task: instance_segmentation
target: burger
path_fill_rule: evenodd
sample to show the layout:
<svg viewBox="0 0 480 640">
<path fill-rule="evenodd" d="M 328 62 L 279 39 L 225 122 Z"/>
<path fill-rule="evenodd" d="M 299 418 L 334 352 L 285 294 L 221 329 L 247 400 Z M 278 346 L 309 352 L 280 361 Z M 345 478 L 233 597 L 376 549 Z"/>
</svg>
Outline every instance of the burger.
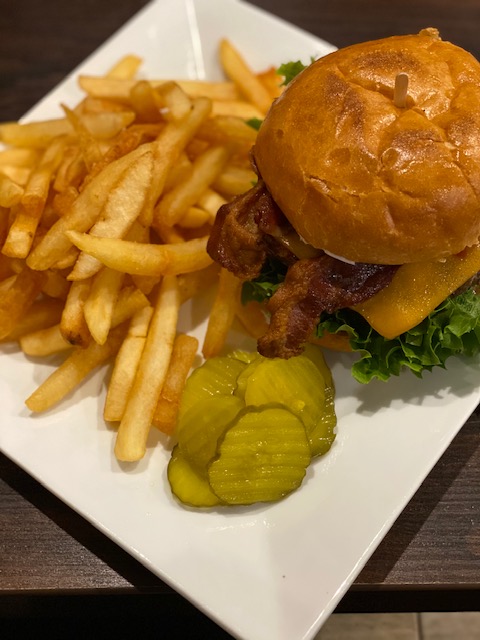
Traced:
<svg viewBox="0 0 480 640">
<path fill-rule="evenodd" d="M 207 246 L 210 257 L 243 280 L 243 299 L 264 302 L 269 319 L 268 331 L 258 339 L 258 351 L 264 356 L 288 358 L 299 354 L 312 339 L 333 348 L 359 353 L 351 372 L 362 383 L 377 377 L 383 381 L 407 368 L 419 376 L 455 355 L 473 356 L 480 351 L 480 297 L 477 293 L 480 265 L 480 64 L 470 53 L 440 38 L 437 30 L 429 28 L 415 35 L 396 36 L 346 47 L 311 63 L 290 81 L 261 124 L 251 157 L 258 179 L 252 189 L 220 208 Z"/>
</svg>

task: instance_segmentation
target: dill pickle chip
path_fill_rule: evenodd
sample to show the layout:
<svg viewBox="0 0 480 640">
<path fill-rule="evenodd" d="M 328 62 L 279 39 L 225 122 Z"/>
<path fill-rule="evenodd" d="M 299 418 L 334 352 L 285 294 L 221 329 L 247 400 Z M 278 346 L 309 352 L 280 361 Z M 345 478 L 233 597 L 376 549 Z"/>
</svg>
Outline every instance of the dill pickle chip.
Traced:
<svg viewBox="0 0 480 640">
<path fill-rule="evenodd" d="M 236 388 L 234 393 L 244 401 L 245 401 L 245 397 L 248 381 L 251 376 L 259 365 L 266 360 L 264 356 L 258 356 L 257 358 L 252 360 L 240 373 L 237 379 L 237 383 Z"/>
<path fill-rule="evenodd" d="M 324 410 L 319 421 L 314 428 L 309 434 L 309 438 L 313 456 L 324 455 L 331 447 L 336 436 L 335 429 L 337 423 L 337 419 L 335 411 L 335 388 L 331 371 L 326 362 L 322 351 L 319 347 L 307 344 L 304 351 L 304 355 L 308 358 L 317 366 L 325 381 L 325 403 Z"/>
<path fill-rule="evenodd" d="M 240 350 L 236 350 L 226 355 L 229 357 L 237 359 L 246 364 L 250 364 L 256 359 L 260 357 L 257 352 L 248 352 Z"/>
<path fill-rule="evenodd" d="M 177 433 L 179 446 L 191 464 L 200 474 L 205 475 L 207 465 L 215 455 L 218 439 L 232 421 L 244 407 L 244 403 L 237 397 L 232 395 L 216 395 L 200 399 L 186 411 L 182 415 L 179 420 Z"/>
<path fill-rule="evenodd" d="M 257 406 L 271 402 L 278 402 L 288 408 L 302 420 L 309 436 L 314 430 L 321 418 L 325 405 L 325 384 L 324 379 L 317 367 L 306 356 L 298 356 L 286 360 L 278 358 L 274 359 L 264 358 L 255 368 L 247 379 L 245 393 L 245 404 Z"/>
<path fill-rule="evenodd" d="M 329 386 L 333 387 L 333 380 L 331 371 L 325 360 L 323 353 L 320 347 L 310 344 L 306 344 L 302 355 L 306 356 L 309 359 L 314 363 L 319 370 L 323 377 L 325 381 L 325 387 Z"/>
<path fill-rule="evenodd" d="M 301 419 L 305 426 L 310 444 L 312 456 L 322 455 L 329 450 L 335 438 L 336 416 L 334 410 L 334 390 L 331 375 L 321 353 L 316 355 L 313 349 L 309 356 L 303 355 L 284 360 L 263 358 L 256 361 L 241 373 L 237 387 L 237 393 L 241 386 L 240 378 L 244 377 L 244 398 L 246 405 L 260 405 L 269 402 L 278 402 L 287 407 Z M 324 370 L 331 385 L 325 386 Z"/>
<path fill-rule="evenodd" d="M 199 475 L 192 467 L 177 445 L 174 448 L 167 469 L 167 476 L 173 494 L 184 504 L 194 507 L 211 507 L 220 504 L 220 500 L 212 491 L 207 480 Z"/>
<path fill-rule="evenodd" d="M 336 437 L 335 430 L 337 419 L 335 411 L 335 402 L 334 404 L 335 395 L 333 386 L 325 386 L 325 401 L 324 410 L 320 418 L 312 430 L 308 434 L 312 455 L 314 457 L 323 455 L 329 451 Z"/>
<path fill-rule="evenodd" d="M 298 488 L 302 482 L 311 459 L 310 448 L 303 423 L 296 415 L 284 407 L 268 405 L 257 407 L 247 407 L 226 431 L 218 446 L 218 456 L 208 467 L 208 478 L 212 489 L 222 502 L 233 505 L 246 505 L 258 502 L 267 502 L 279 500 Z"/>
<path fill-rule="evenodd" d="M 235 391 L 238 377 L 241 372 L 248 366 L 246 362 L 234 357 L 223 356 L 209 359 L 203 364 L 192 372 L 187 380 L 183 394 L 180 409 L 179 418 L 200 400 L 206 398 L 219 395 L 231 395 Z"/>
</svg>

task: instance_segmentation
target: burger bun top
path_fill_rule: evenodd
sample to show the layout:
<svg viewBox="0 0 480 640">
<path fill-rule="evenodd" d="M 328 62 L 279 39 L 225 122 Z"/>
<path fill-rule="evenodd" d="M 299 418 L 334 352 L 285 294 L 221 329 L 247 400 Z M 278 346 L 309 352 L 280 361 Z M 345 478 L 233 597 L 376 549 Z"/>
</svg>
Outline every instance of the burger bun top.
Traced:
<svg viewBox="0 0 480 640">
<path fill-rule="evenodd" d="M 350 261 L 386 264 L 399 264 L 444 258 L 477 243 L 480 233 L 480 63 L 462 48 L 440 39 L 435 29 L 425 29 L 416 35 L 396 36 L 343 48 L 314 62 L 295 78 L 271 107 L 259 131 L 253 154 L 259 172 L 274 199 L 304 241 L 318 248 Z M 393 101 L 396 75 L 407 73 L 409 81 L 405 106 L 397 107 Z"/>
</svg>

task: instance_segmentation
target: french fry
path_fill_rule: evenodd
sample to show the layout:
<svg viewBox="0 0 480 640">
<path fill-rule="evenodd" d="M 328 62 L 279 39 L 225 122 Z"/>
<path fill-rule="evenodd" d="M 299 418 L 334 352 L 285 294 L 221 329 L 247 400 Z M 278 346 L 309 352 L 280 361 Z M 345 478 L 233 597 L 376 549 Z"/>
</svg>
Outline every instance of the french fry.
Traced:
<svg viewBox="0 0 480 640">
<path fill-rule="evenodd" d="M 16 123 L 16 122 L 0 124 L 0 141 L 7 145 L 19 147 L 25 147 L 37 149 L 46 147 L 54 139 L 60 136 L 67 135 L 72 133 L 72 126 L 66 118 L 24 123 Z"/>
<path fill-rule="evenodd" d="M 207 237 L 198 238 L 181 243 L 171 244 L 143 244 L 120 239 L 104 238 L 99 238 L 92 235 L 70 231 L 66 233 L 69 239 L 81 250 L 93 256 L 106 266 L 129 274 L 151 276 L 174 275 L 186 273 L 207 267 L 213 262 L 206 250 Z"/>
<path fill-rule="evenodd" d="M 3 165 L 1 168 L 1 173 L 5 176 L 11 180 L 20 187 L 24 187 L 27 183 L 31 173 L 31 167 L 26 167 L 11 165 Z"/>
<path fill-rule="evenodd" d="M 211 264 L 209 267 L 186 274 L 179 275 L 177 279 L 180 296 L 182 304 L 188 300 L 198 297 L 205 293 L 212 285 L 218 281 L 219 268 L 217 264 Z"/>
<path fill-rule="evenodd" d="M 223 268 L 220 271 L 217 293 L 209 316 L 206 333 L 204 339 L 202 351 L 205 358 L 210 358 L 219 354 L 224 346 L 227 336 L 233 322 L 240 298 L 241 288 L 241 282 L 235 275 Z"/>
<path fill-rule="evenodd" d="M 176 224 L 186 213 L 190 207 L 194 205 L 209 186 L 219 176 L 229 157 L 230 153 L 229 148 L 222 146 L 215 146 L 208 149 L 193 162 L 191 176 L 163 196 L 154 211 L 153 226 L 157 220 L 169 226 Z"/>
<path fill-rule="evenodd" d="M 98 344 L 103 344 L 106 342 L 111 325 L 115 305 L 125 277 L 124 273 L 107 268 L 103 268 L 93 277 L 87 298 L 86 298 L 83 309 L 85 320 L 91 335 Z"/>
<path fill-rule="evenodd" d="M 211 108 L 211 101 L 206 98 L 199 98 L 193 101 L 189 115 L 178 123 L 169 123 L 159 135 L 154 144 L 154 178 L 148 205 L 146 204 L 141 220 L 145 226 L 150 226 L 153 216 L 153 210 L 164 189 L 169 171 L 198 129 L 209 115 Z"/>
<path fill-rule="evenodd" d="M 66 301 L 70 288 L 70 284 L 60 272 L 55 270 L 47 270 L 43 272 L 45 276 L 45 280 L 40 291 L 50 297 Z"/>
<path fill-rule="evenodd" d="M 179 121 L 186 117 L 192 106 L 190 99 L 183 89 L 175 82 L 171 81 L 161 85 L 156 88 L 156 92 L 158 99 L 162 106 L 162 116 L 168 121 Z"/>
<path fill-rule="evenodd" d="M 192 163 L 185 152 L 182 151 L 176 162 L 171 167 L 166 178 L 164 188 L 164 193 L 175 187 L 182 182 L 190 177 L 192 170 Z"/>
<path fill-rule="evenodd" d="M 283 84 L 284 80 L 284 76 L 280 75 L 277 71 L 277 69 L 273 66 L 260 73 L 256 74 L 261 83 L 265 86 L 272 100 L 280 96 L 285 88 Z"/>
<path fill-rule="evenodd" d="M 264 114 L 268 111 L 272 102 L 271 96 L 263 84 L 247 64 L 244 58 L 228 39 L 222 39 L 220 43 L 220 62 L 226 74 L 235 84 L 241 93 Z"/>
<path fill-rule="evenodd" d="M 34 357 L 43 357 L 72 349 L 73 345 L 66 341 L 62 335 L 60 329 L 60 324 L 30 332 L 19 337 L 19 341 L 20 347 L 25 354 Z"/>
<path fill-rule="evenodd" d="M 12 277 L 9 286 L 2 290 L 0 296 L 0 340 L 4 339 L 12 332 L 34 302 L 40 292 L 45 279 L 44 274 L 34 272 L 25 266 L 20 272 Z"/>
<path fill-rule="evenodd" d="M 246 123 L 242 117 L 230 115 L 218 115 L 211 118 L 202 125 L 197 134 L 200 139 L 208 141 L 209 143 L 218 144 L 234 143 L 240 145 L 246 145 L 249 150 L 256 140 L 257 132 L 253 127 Z"/>
<path fill-rule="evenodd" d="M 128 320 L 139 310 L 144 307 L 149 305 L 149 301 L 145 294 L 137 288 L 133 286 L 128 286 L 120 291 L 114 311 L 111 323 L 112 327 L 116 327 Z"/>
<path fill-rule="evenodd" d="M 140 310 L 132 317 L 127 334 L 117 354 L 108 387 L 104 408 L 104 419 L 108 421 L 122 421 L 128 397 L 132 387 L 145 344 L 149 326 L 153 313 L 153 307 L 147 306 Z"/>
<path fill-rule="evenodd" d="M 258 339 L 266 333 L 269 324 L 264 312 L 264 307 L 259 303 L 253 300 L 244 305 L 240 301 L 237 305 L 236 312 L 235 312 L 240 322 L 249 335 L 256 339 Z"/>
<path fill-rule="evenodd" d="M 63 308 L 63 301 L 45 298 L 41 298 L 34 301 L 28 311 L 16 324 L 14 328 L 2 341 L 9 342 L 17 340 L 22 336 L 33 332 L 42 330 L 55 325 L 60 321 Z"/>
<path fill-rule="evenodd" d="M 159 122 L 162 118 L 160 111 L 160 105 L 157 103 L 158 99 L 151 84 L 145 80 L 140 80 L 134 84 L 130 91 L 130 102 L 135 113 L 138 121 L 143 122 Z"/>
<path fill-rule="evenodd" d="M 30 313 L 28 317 L 30 322 L 19 323 L 12 334 L 7 337 L 11 340 L 19 338 L 21 350 L 29 356 L 46 356 L 70 349 L 72 344 L 66 341 L 60 329 L 60 324 L 56 324 L 61 316 L 61 308 L 58 308 L 58 319 L 54 314 L 54 309 L 38 310 L 38 319 L 34 326 L 33 322 L 34 314 Z M 110 329 L 114 329 L 128 320 L 139 311 L 150 306 L 147 298 L 139 291 L 133 287 L 127 287 L 120 292 L 111 318 Z M 42 300 L 33 304 L 41 305 Z M 45 312 L 45 318 L 41 315 Z"/>
<path fill-rule="evenodd" d="M 81 75 L 78 81 L 81 88 L 89 95 L 98 98 L 107 99 L 129 104 L 131 90 L 136 81 L 108 77 Z M 173 80 L 190 98 L 205 97 L 214 100 L 235 100 L 239 98 L 238 90 L 233 82 L 210 82 L 190 80 Z M 150 79 L 149 82 L 155 90 L 171 80 L 160 80 Z"/>
<path fill-rule="evenodd" d="M 56 173 L 53 184 L 53 187 L 56 192 L 63 192 L 69 188 L 73 188 L 78 189 L 86 174 L 86 167 L 79 145 L 67 146 L 65 150 L 62 161 Z"/>
<path fill-rule="evenodd" d="M 11 207 L 19 203 L 24 192 L 24 189 L 7 176 L 0 172 L 0 206 L 5 207 Z"/>
<path fill-rule="evenodd" d="M 1 282 L 10 276 L 13 275 L 14 271 L 11 259 L 7 257 L 0 253 L 0 282 Z M 3 211 L 0 207 L 0 240 L 1 238 L 3 229 L 2 228 L 2 224 L 7 216 L 2 216 Z"/>
<path fill-rule="evenodd" d="M 93 341 L 86 348 L 76 347 L 63 363 L 24 401 L 30 410 L 37 413 L 50 409 L 72 392 L 92 371 L 103 364 L 117 352 L 122 342 L 125 332 L 125 327 L 119 327 L 111 333 L 105 344 L 100 345 Z"/>
<path fill-rule="evenodd" d="M 125 170 L 127 170 L 137 158 L 148 151 L 145 145 L 109 164 L 87 185 L 74 203 L 69 213 L 61 218 L 52 226 L 39 243 L 28 256 L 27 263 L 31 269 L 40 270 L 48 269 L 53 265 L 68 251 L 72 244 L 65 233 L 72 229 L 79 231 L 87 231 L 97 220 L 105 204 L 111 190 Z"/>
<path fill-rule="evenodd" d="M 230 197 L 239 195 L 250 189 L 257 182 L 257 176 L 253 170 L 245 169 L 231 165 L 228 165 L 215 181 L 212 186 L 223 195 Z"/>
<path fill-rule="evenodd" d="M 91 280 L 89 279 L 72 283 L 65 304 L 60 323 L 60 331 L 65 340 L 72 345 L 86 347 L 91 342 L 91 336 L 84 315 L 84 306 L 90 292 Z"/>
<path fill-rule="evenodd" d="M 62 136 L 53 140 L 47 148 L 37 168 L 33 170 L 21 198 L 15 219 L 12 224 L 2 250 L 4 254 L 11 257 L 26 258 L 30 251 L 36 231 L 42 215 L 48 196 L 52 177 L 61 160 L 61 155 L 65 145 L 65 140 Z"/>
<path fill-rule="evenodd" d="M 88 171 L 91 171 L 94 166 L 101 161 L 102 153 L 99 143 L 91 133 L 87 129 L 82 121 L 80 116 L 73 110 L 63 105 L 63 109 L 74 130 L 76 139 L 77 139 L 81 154 Z"/>
<path fill-rule="evenodd" d="M 167 435 L 172 435 L 175 431 L 181 399 L 187 377 L 193 365 L 198 349 L 198 341 L 195 337 L 184 334 L 178 334 L 174 343 L 167 376 L 160 395 L 152 420 L 152 424 Z"/>
<path fill-rule="evenodd" d="M 212 116 L 233 116 L 247 120 L 255 118 L 259 119 L 263 119 L 265 113 L 249 101 L 237 99 L 238 100 L 216 100 L 212 102 Z"/>
<path fill-rule="evenodd" d="M 212 218 L 209 212 L 204 209 L 197 207 L 191 206 L 186 212 L 179 220 L 179 225 L 184 228 L 188 228 L 193 229 L 199 228 L 208 223 L 212 222 Z"/>
<path fill-rule="evenodd" d="M 135 77 L 138 70 L 142 63 L 142 59 L 140 57 L 133 54 L 129 54 L 122 57 L 106 74 L 107 77 L 122 80 L 128 80 Z"/>
<path fill-rule="evenodd" d="M 115 446 L 115 455 L 119 461 L 138 461 L 145 455 L 147 440 L 154 413 L 167 373 L 176 333 L 180 300 L 176 278 L 171 276 L 166 276 L 162 281 L 161 286 L 150 324 L 145 344 L 135 377 L 118 431 Z"/>
<path fill-rule="evenodd" d="M 39 152 L 33 148 L 19 148 L 13 147 L 0 150 L 0 172 L 6 166 L 30 168 L 36 165 L 39 159 Z"/>
<path fill-rule="evenodd" d="M 215 218 L 219 208 L 228 202 L 225 198 L 211 188 L 207 188 L 201 195 L 197 200 L 196 204 L 210 213 L 212 220 Z"/>
<path fill-rule="evenodd" d="M 153 177 L 153 155 L 151 151 L 147 151 L 131 164 L 122 174 L 110 193 L 103 209 L 102 216 L 92 227 L 88 233 L 98 237 L 121 238 L 126 234 L 144 207 Z M 102 266 L 101 262 L 87 254 L 81 252 L 68 279 L 73 280 L 83 279 L 95 275 Z"/>
<path fill-rule="evenodd" d="M 88 132 L 96 139 L 100 141 L 110 140 L 122 132 L 127 127 L 135 121 L 135 113 L 131 110 L 123 110 L 116 112 L 90 113 L 82 114 L 81 121 Z"/>
</svg>

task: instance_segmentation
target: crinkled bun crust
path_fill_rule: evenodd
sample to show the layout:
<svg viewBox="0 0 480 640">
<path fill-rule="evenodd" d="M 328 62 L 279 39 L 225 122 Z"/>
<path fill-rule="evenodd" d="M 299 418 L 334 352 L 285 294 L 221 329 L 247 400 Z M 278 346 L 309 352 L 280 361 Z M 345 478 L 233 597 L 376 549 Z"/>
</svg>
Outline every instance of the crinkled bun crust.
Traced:
<svg viewBox="0 0 480 640">
<path fill-rule="evenodd" d="M 395 264 L 437 259 L 456 253 L 478 242 L 480 228 L 480 63 L 464 50 L 440 39 L 435 29 L 425 29 L 417 35 L 393 37 L 351 46 L 335 52 L 313 63 L 293 80 L 272 106 L 260 129 L 253 153 L 258 170 L 275 200 L 303 239 L 315 247 L 356 262 Z M 396 107 L 393 102 L 395 78 L 402 71 L 410 76 L 405 109 Z"/>
</svg>

